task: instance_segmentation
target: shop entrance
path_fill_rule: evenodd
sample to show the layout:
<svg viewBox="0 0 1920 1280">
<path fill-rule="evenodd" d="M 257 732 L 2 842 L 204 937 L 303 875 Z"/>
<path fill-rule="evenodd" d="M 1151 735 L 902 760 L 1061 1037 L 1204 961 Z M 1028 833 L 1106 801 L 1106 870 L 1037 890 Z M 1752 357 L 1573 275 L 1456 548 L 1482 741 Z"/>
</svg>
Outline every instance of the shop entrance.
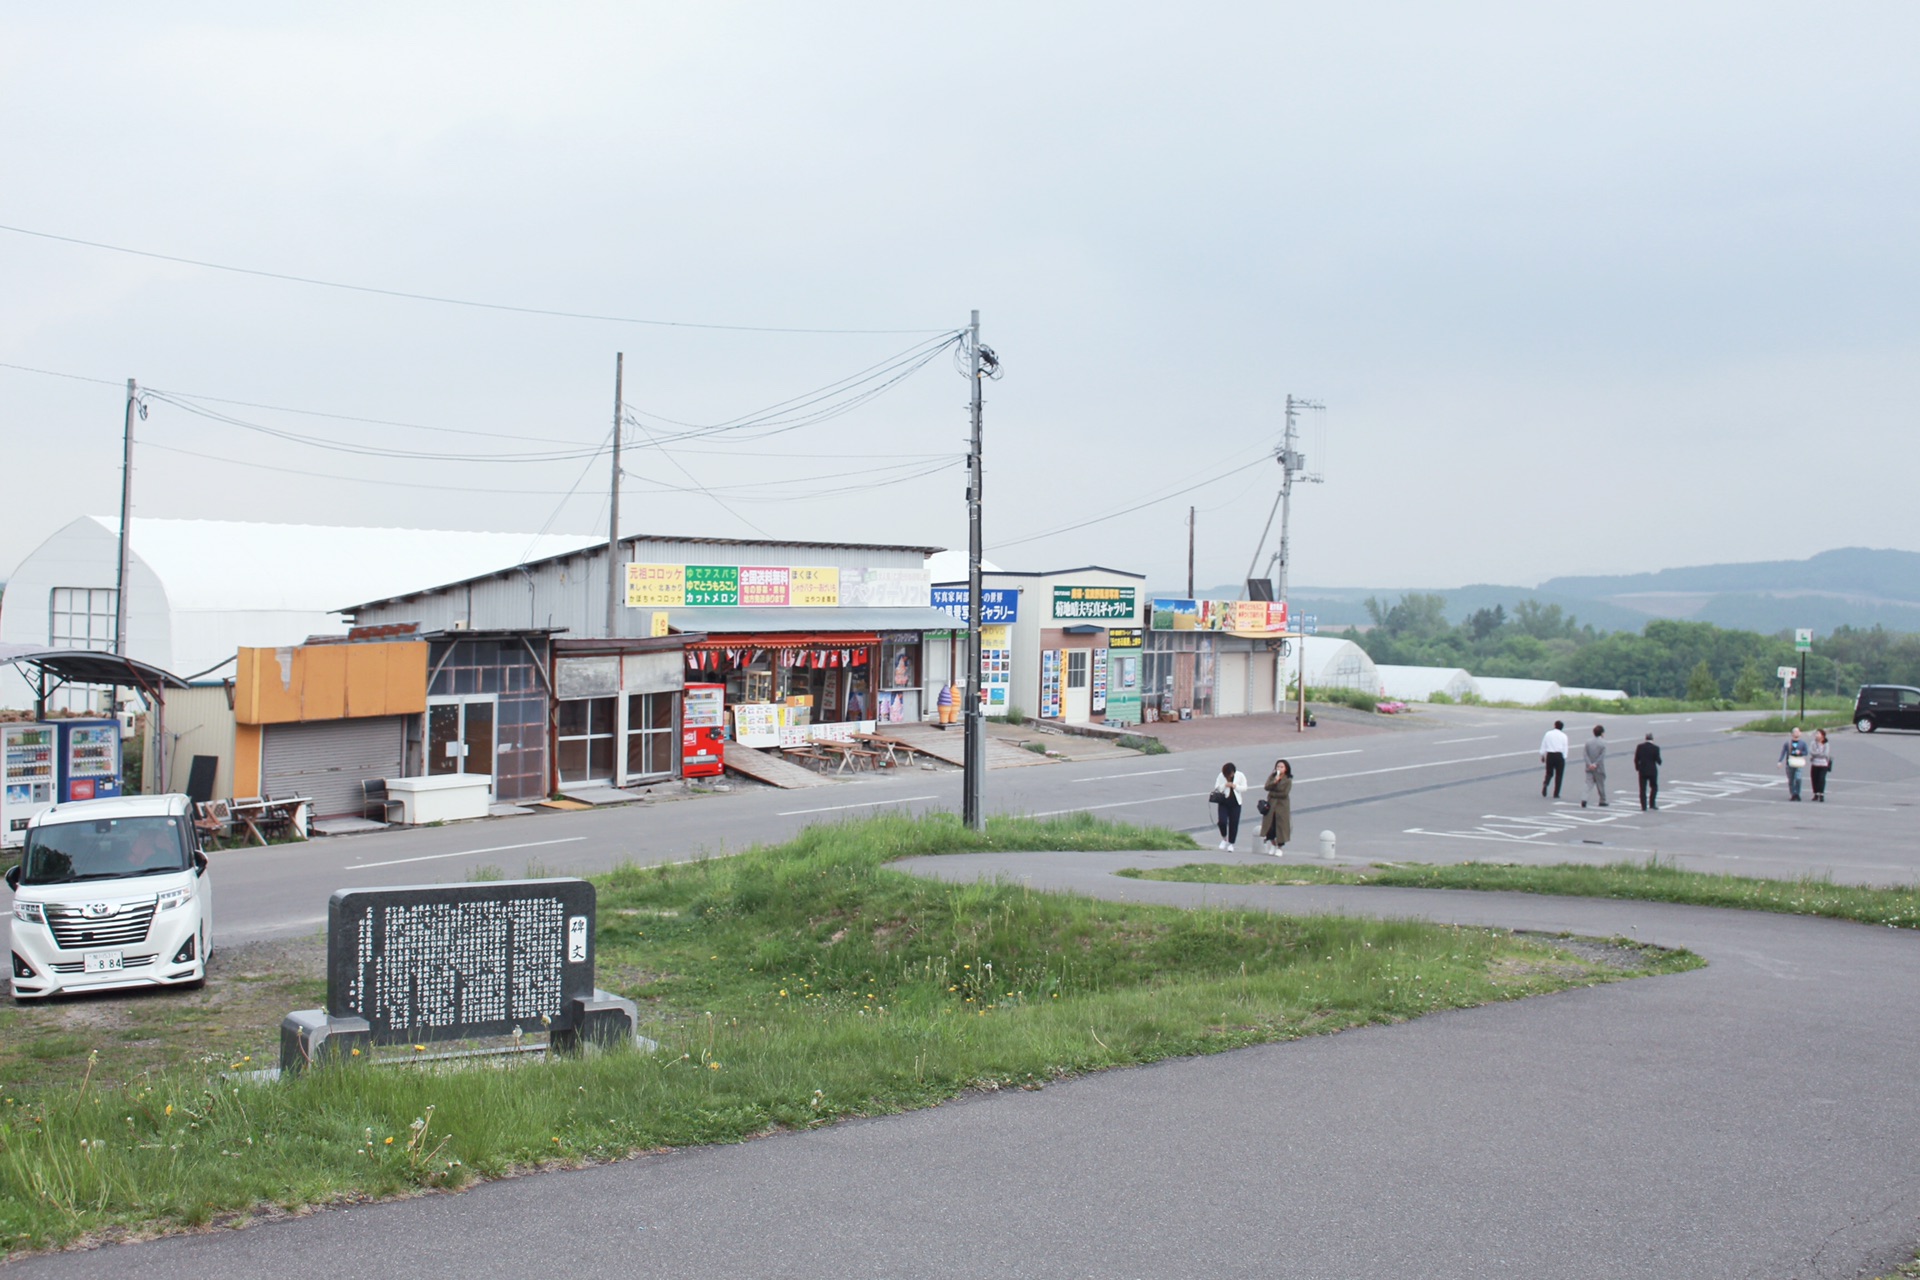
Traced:
<svg viewBox="0 0 1920 1280">
<path fill-rule="evenodd" d="M 557 745 L 559 778 L 564 783 L 611 783 L 614 776 L 616 729 L 618 701 L 615 697 L 562 700 L 558 705 Z"/>
<path fill-rule="evenodd" d="M 1084 649 L 1066 650 L 1065 657 L 1066 666 L 1062 713 L 1062 718 L 1069 723 L 1089 723 L 1092 717 L 1091 690 L 1089 676 L 1090 651 Z"/>
<path fill-rule="evenodd" d="M 427 772 L 429 776 L 467 773 L 493 776 L 496 745 L 494 699 L 488 697 L 483 699 L 430 698 L 427 713 Z"/>
</svg>

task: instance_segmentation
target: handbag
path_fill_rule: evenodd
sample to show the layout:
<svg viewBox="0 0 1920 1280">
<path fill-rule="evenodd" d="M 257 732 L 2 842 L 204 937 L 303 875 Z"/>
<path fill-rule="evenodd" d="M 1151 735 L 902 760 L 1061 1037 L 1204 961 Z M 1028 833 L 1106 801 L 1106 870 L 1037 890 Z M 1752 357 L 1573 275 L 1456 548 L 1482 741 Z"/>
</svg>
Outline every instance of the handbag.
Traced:
<svg viewBox="0 0 1920 1280">
<path fill-rule="evenodd" d="M 1209 793 L 1208 802 L 1215 805 L 1221 804 L 1226 801 L 1226 792 L 1220 788 L 1216 788 Z"/>
<path fill-rule="evenodd" d="M 1264 816 L 1270 813 L 1271 807 L 1269 800 L 1262 798 L 1257 805 L 1257 810 L 1260 815 Z"/>
</svg>

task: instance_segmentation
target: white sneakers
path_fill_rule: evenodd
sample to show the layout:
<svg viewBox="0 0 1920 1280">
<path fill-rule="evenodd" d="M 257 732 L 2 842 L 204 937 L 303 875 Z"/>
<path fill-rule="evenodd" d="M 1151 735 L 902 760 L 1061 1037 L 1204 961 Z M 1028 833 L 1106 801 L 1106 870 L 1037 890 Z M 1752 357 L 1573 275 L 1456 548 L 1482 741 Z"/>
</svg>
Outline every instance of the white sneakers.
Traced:
<svg viewBox="0 0 1920 1280">
<path fill-rule="evenodd" d="M 1232 851 L 1234 847 L 1229 841 L 1222 840 L 1217 847 L 1221 851 Z"/>
</svg>

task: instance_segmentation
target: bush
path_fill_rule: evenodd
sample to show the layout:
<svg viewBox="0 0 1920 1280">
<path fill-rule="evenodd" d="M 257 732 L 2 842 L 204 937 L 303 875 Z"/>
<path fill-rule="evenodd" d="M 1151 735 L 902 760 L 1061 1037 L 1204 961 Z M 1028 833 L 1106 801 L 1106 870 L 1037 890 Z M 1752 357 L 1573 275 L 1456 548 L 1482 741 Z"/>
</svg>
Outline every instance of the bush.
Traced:
<svg viewBox="0 0 1920 1280">
<path fill-rule="evenodd" d="M 1170 749 L 1157 738 L 1129 734 L 1119 737 L 1116 741 L 1116 745 L 1150 755 L 1168 754 Z"/>
</svg>

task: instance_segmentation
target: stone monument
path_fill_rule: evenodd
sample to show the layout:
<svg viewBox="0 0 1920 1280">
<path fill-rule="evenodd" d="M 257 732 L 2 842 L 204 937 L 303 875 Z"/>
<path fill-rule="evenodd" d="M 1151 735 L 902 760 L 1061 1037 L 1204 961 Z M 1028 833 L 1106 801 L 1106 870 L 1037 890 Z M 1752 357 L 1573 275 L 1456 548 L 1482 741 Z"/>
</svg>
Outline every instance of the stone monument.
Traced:
<svg viewBox="0 0 1920 1280">
<path fill-rule="evenodd" d="M 633 1040 L 637 1013 L 633 1003 L 594 986 L 595 888 L 577 877 L 335 891 L 328 905 L 327 1008 L 290 1012 L 281 1027 L 281 1067 L 289 1072 L 376 1046 L 545 1033 L 554 1052 L 575 1052 L 584 1041 L 611 1043 Z"/>
</svg>

